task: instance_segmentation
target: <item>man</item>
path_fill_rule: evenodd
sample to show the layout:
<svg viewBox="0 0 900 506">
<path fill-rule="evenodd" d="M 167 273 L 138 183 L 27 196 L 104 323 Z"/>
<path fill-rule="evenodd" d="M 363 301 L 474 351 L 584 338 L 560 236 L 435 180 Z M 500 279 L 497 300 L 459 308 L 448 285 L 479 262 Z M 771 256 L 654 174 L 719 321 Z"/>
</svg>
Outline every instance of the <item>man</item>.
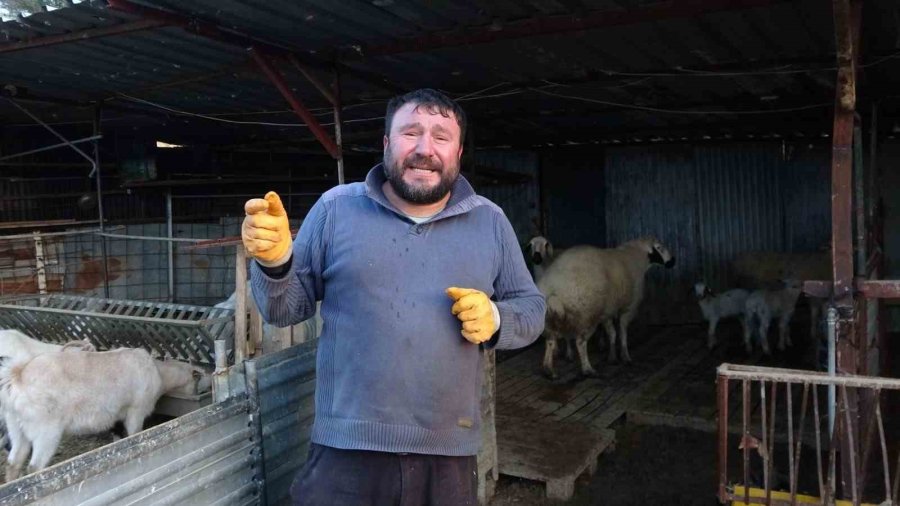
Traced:
<svg viewBox="0 0 900 506">
<path fill-rule="evenodd" d="M 306 216 L 293 246 L 283 205 L 275 192 L 247 202 L 242 234 L 245 249 L 256 259 L 251 266 L 251 290 L 265 320 L 284 327 L 312 317 L 319 299 L 324 324 L 317 351 L 316 415 L 308 460 L 291 487 L 295 505 L 475 504 L 477 483 L 476 456 L 481 442 L 480 397 L 482 382 L 482 346 L 513 349 L 533 343 L 543 329 L 545 305 L 527 270 L 514 231 L 499 207 L 477 194 L 459 173 L 466 119 L 460 106 L 439 92 L 425 88 L 391 100 L 385 113 L 384 161 L 369 171 L 365 182 L 337 186 L 324 194 Z"/>
</svg>

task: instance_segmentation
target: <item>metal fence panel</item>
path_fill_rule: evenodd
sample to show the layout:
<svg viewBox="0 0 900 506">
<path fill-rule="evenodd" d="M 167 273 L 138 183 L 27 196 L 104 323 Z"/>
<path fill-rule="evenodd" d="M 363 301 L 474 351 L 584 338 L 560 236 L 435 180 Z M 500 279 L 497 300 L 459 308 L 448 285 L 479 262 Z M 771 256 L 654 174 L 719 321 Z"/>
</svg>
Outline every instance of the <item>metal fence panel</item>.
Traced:
<svg viewBox="0 0 900 506">
<path fill-rule="evenodd" d="M 205 365 L 213 365 L 214 340 L 223 339 L 232 347 L 234 336 L 234 310 L 230 309 L 189 305 L 57 295 L 22 296 L 6 299 L 0 305 L 0 328 L 16 328 L 36 339 L 62 344 L 74 339 L 88 339 L 99 349 L 111 349 L 119 347 L 140 347 L 164 357 L 170 357 Z"/>
<path fill-rule="evenodd" d="M 262 428 L 262 441 L 266 482 L 266 493 L 267 505 L 283 504 L 288 500 L 291 481 L 305 461 L 314 417 L 316 350 L 318 339 L 307 342 L 251 361 L 255 367 L 246 368 L 248 387 L 255 383 L 259 398 L 260 419 Z"/>
<path fill-rule="evenodd" d="M 0 487 L 0 504 L 12 506 L 37 502 L 49 506 L 70 506 L 170 504 L 258 504 L 260 491 L 258 448 L 249 414 L 253 410 L 248 396 L 241 395 L 199 410 L 51 467 Z"/>
</svg>

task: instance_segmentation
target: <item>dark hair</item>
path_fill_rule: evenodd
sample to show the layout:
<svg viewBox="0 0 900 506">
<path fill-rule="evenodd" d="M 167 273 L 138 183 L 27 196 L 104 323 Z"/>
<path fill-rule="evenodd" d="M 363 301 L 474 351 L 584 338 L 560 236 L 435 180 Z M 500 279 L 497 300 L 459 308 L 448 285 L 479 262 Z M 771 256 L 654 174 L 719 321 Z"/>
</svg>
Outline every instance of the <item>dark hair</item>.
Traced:
<svg viewBox="0 0 900 506">
<path fill-rule="evenodd" d="M 385 117 L 385 135 L 389 137 L 395 112 L 409 102 L 415 103 L 420 107 L 424 106 L 428 112 L 436 112 L 449 119 L 451 112 L 454 116 L 460 128 L 460 146 L 464 143 L 467 122 L 465 113 L 458 103 L 440 92 L 429 88 L 422 88 L 394 98 L 389 101 Z"/>
</svg>

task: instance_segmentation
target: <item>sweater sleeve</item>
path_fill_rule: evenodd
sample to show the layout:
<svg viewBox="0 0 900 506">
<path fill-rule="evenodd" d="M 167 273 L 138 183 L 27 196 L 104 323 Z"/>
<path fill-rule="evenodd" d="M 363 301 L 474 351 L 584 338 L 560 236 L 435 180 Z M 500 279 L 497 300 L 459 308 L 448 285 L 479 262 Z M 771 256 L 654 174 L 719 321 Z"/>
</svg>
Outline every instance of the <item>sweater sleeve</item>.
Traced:
<svg viewBox="0 0 900 506">
<path fill-rule="evenodd" d="M 270 277 L 255 260 L 251 261 L 250 272 L 251 290 L 263 320 L 276 326 L 285 327 L 304 321 L 315 314 L 317 300 L 321 300 L 323 293 L 322 273 L 325 255 L 325 243 L 326 203 L 320 199 L 307 214 L 293 243 L 290 271 L 282 277 Z"/>
<path fill-rule="evenodd" d="M 543 331 L 545 318 L 545 300 L 535 285 L 527 268 L 512 226 L 504 214 L 498 213 L 495 224 L 495 232 L 500 254 L 500 266 L 498 276 L 494 283 L 495 302 L 500 314 L 499 336 L 495 336 L 496 340 L 491 340 L 497 349 L 512 349 L 524 347 L 535 341 Z"/>
</svg>

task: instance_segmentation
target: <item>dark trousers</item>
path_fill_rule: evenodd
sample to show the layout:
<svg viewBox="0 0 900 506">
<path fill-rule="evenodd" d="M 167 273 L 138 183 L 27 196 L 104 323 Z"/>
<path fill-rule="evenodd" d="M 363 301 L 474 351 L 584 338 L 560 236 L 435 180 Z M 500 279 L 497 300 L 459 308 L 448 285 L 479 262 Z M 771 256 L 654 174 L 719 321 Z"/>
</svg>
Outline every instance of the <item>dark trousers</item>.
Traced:
<svg viewBox="0 0 900 506">
<path fill-rule="evenodd" d="M 458 457 L 411 454 L 402 454 L 338 449 L 311 443 L 307 461 L 294 479 L 290 491 L 294 506 L 425 506 L 456 506 L 477 504 L 477 460 L 475 456 Z"/>
</svg>

